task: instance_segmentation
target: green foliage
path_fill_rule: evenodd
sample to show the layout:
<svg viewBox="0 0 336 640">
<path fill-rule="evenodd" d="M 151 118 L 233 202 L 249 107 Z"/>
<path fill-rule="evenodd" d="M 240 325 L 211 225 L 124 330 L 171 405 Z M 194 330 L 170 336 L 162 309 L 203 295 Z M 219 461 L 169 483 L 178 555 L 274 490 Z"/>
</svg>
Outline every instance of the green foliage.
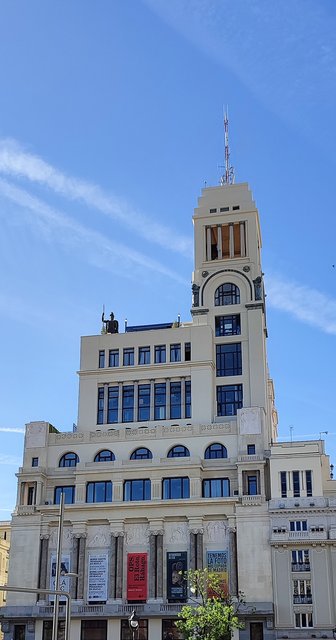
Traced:
<svg viewBox="0 0 336 640">
<path fill-rule="evenodd" d="M 188 581 L 189 589 L 193 596 L 194 603 L 183 606 L 179 616 L 179 620 L 175 623 L 177 627 L 182 633 L 186 640 L 194 640 L 198 639 L 207 640 L 230 640 L 234 629 L 241 628 L 237 615 L 237 607 L 224 589 L 219 576 L 204 569 L 204 570 L 187 571 L 184 577 Z"/>
</svg>

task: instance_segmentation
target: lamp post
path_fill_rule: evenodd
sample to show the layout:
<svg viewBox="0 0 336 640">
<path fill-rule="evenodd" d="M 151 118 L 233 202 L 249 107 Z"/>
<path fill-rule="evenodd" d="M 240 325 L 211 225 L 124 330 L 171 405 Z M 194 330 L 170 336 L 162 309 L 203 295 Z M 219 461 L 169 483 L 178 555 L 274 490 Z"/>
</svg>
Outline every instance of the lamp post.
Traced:
<svg viewBox="0 0 336 640">
<path fill-rule="evenodd" d="M 128 621 L 129 627 L 132 633 L 132 640 L 135 640 L 135 633 L 140 630 L 139 629 L 139 618 L 136 613 L 134 609 L 128 619 Z"/>
</svg>

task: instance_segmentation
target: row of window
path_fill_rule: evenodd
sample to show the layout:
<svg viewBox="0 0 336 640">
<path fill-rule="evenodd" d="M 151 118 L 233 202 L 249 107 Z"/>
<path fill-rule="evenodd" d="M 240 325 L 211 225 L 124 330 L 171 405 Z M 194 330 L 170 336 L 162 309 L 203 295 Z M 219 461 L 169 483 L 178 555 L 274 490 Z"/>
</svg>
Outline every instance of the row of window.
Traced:
<svg viewBox="0 0 336 640">
<path fill-rule="evenodd" d="M 81 640 L 107 640 L 108 636 L 107 631 L 107 619 L 85 619 L 81 620 L 81 632 L 80 636 Z M 182 640 L 183 636 L 178 630 L 174 623 L 174 619 L 162 619 L 162 640 Z M 148 620 L 141 617 L 138 622 L 139 626 L 135 636 L 137 640 L 148 640 Z M 133 640 L 134 638 L 132 631 L 130 628 L 128 619 L 121 619 L 120 636 L 120 640 Z M 22 624 L 14 624 L 13 640 L 25 640 L 26 630 L 26 625 Z M 52 620 L 43 620 L 43 629 L 42 640 L 52 640 Z M 65 620 L 59 620 L 58 625 L 58 631 L 57 638 L 65 638 Z"/>
<path fill-rule="evenodd" d="M 228 458 L 226 447 L 220 443 L 213 443 L 205 449 L 204 456 L 205 459 L 209 459 Z M 73 452 L 67 452 L 60 458 L 59 467 L 75 467 L 79 462 L 79 458 L 77 454 Z M 152 453 L 147 447 L 140 447 L 133 451 L 130 456 L 130 460 L 150 459 L 154 458 Z M 189 449 L 183 445 L 176 445 L 168 451 L 167 458 L 180 457 L 189 457 L 190 453 Z M 104 462 L 115 461 L 115 454 L 110 450 L 105 449 L 98 452 L 94 458 L 94 462 Z M 255 453 L 255 445 L 248 445 L 247 451 Z M 32 459 L 34 462 L 35 458 Z"/>
<path fill-rule="evenodd" d="M 296 520 L 294 521 L 290 521 L 290 532 L 294 533 L 301 532 L 308 532 L 307 520 Z M 317 526 L 315 525 L 310 527 L 310 531 L 315 533 L 316 532 L 322 532 L 325 530 L 323 525 Z M 282 526 L 273 528 L 273 533 L 287 533 L 287 528 Z"/>
<path fill-rule="evenodd" d="M 136 421 L 143 421 L 187 418 L 191 418 L 191 380 L 183 382 L 179 381 L 141 384 L 130 384 L 106 386 L 98 386 L 97 424 L 126 423 Z"/>
<path fill-rule="evenodd" d="M 162 479 L 162 499 L 185 499 L 190 498 L 190 481 L 188 476 L 183 477 L 171 477 Z M 151 500 L 151 479 L 137 479 L 135 480 L 125 480 L 123 484 L 123 501 L 136 501 Z M 97 503 L 112 502 L 112 481 L 98 481 L 94 482 L 88 482 L 86 486 L 86 503 Z M 202 497 L 209 498 L 230 497 L 230 482 L 228 478 L 213 478 L 202 481 Z M 57 486 L 54 491 L 54 504 L 59 504 L 62 492 L 64 495 L 64 500 L 67 505 L 75 502 L 75 486 Z"/>
<path fill-rule="evenodd" d="M 307 497 L 312 497 L 313 493 L 312 480 L 312 470 L 307 470 L 305 471 L 291 471 L 293 472 L 284 471 L 280 472 L 281 497 L 286 499 L 288 491 L 292 492 L 293 497 L 300 497 L 303 491 Z"/>
<path fill-rule="evenodd" d="M 137 365 L 147 365 L 151 364 L 151 350 L 150 346 L 142 346 L 138 348 L 138 356 Z M 122 362 L 123 366 L 135 366 L 135 349 L 132 347 L 125 347 L 122 352 Z M 154 363 L 159 364 L 166 363 L 167 353 L 167 348 L 165 344 L 163 345 L 154 345 Z M 170 344 L 169 351 L 170 362 L 182 362 L 182 347 L 181 343 L 173 343 L 175 344 Z M 120 362 L 119 349 L 109 349 L 108 354 L 108 367 L 120 367 Z M 191 361 L 191 343 L 187 341 L 184 345 L 184 361 Z M 106 354 L 105 350 L 99 350 L 98 367 L 104 369 L 106 361 Z"/>
</svg>

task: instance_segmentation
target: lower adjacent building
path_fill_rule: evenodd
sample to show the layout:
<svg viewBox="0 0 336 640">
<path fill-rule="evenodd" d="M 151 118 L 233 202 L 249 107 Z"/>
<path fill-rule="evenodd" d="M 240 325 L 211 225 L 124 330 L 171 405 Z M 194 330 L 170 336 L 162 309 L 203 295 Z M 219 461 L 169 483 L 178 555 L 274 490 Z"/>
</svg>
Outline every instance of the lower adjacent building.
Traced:
<svg viewBox="0 0 336 640">
<path fill-rule="evenodd" d="M 0 521 L 0 585 L 7 585 L 8 571 L 9 554 L 10 542 L 10 521 Z M 2 609 L 6 604 L 6 591 L 0 591 L 0 617 L 1 615 Z M 0 629 L 0 640 L 4 639 L 3 638 L 3 634 Z"/>
<path fill-rule="evenodd" d="M 122 334 L 112 313 L 99 334 L 81 338 L 78 425 L 73 433 L 61 432 L 47 422 L 30 422 L 26 428 L 23 464 L 19 471 L 17 502 L 12 521 L 12 539 L 9 569 L 9 585 L 54 590 L 59 506 L 62 494 L 66 498 L 62 547 L 62 588 L 71 594 L 71 640 L 132 640 L 127 620 L 134 608 L 140 617 L 139 640 L 180 640 L 174 623 L 184 603 L 192 600 L 180 573 L 190 568 L 207 568 L 219 572 L 233 598 L 245 597 L 238 610 L 245 627 L 239 631 L 240 640 L 272 640 L 282 638 L 332 637 L 336 623 L 333 579 L 336 489 L 322 441 L 278 444 L 273 383 L 269 376 L 266 353 L 267 332 L 261 256 L 261 237 L 258 213 L 246 183 L 204 189 L 194 214 L 195 264 L 193 275 L 191 321 L 125 327 Z M 51 640 L 53 596 L 8 593 L 2 625 L 6 640 Z M 60 639 L 64 633 L 64 605 L 60 610 Z"/>
</svg>

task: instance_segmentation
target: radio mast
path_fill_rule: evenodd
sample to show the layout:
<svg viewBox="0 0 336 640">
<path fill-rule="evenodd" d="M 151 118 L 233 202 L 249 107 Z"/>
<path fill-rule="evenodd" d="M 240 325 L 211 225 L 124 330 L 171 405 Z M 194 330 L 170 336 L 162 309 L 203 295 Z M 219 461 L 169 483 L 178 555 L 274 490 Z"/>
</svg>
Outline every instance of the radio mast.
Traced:
<svg viewBox="0 0 336 640">
<path fill-rule="evenodd" d="M 228 107 L 224 113 L 224 156 L 225 163 L 224 165 L 225 173 L 221 176 L 220 181 L 221 186 L 232 184 L 235 182 L 235 178 L 234 167 L 230 163 L 229 137 L 228 131 L 229 127 L 228 112 Z"/>
</svg>

